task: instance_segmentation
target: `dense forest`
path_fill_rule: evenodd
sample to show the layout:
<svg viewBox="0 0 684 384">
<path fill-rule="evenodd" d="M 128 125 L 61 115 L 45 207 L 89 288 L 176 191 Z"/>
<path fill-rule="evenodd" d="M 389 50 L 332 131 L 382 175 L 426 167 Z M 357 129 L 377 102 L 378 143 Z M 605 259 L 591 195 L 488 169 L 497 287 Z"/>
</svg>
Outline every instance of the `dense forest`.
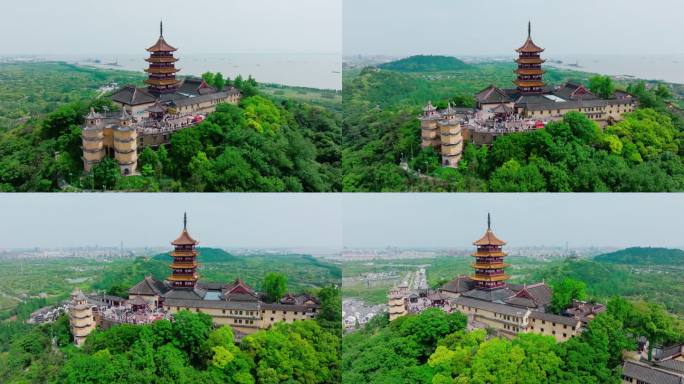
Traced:
<svg viewBox="0 0 684 384">
<path fill-rule="evenodd" d="M 70 88 L 68 93 L 50 104 L 38 103 L 41 107 L 25 119 L 17 119 L 0 130 L 0 191 L 70 191 L 93 190 L 152 191 L 334 191 L 341 190 L 339 113 L 305 103 L 282 98 L 276 100 L 260 93 L 258 85 L 254 79 L 223 79 L 223 86 L 232 85 L 241 90 L 244 96 L 239 106 L 222 105 L 202 123 L 173 135 L 170 144 L 155 149 L 147 148 L 139 154 L 139 176 L 121 177 L 113 160 L 105 160 L 88 175 L 83 175 L 80 132 L 83 117 L 91 106 L 100 112 L 105 107 L 116 109 L 106 97 L 98 97 L 92 88 L 119 79 L 118 71 L 105 72 L 70 66 L 42 69 L 57 75 L 48 83 L 50 89 Z M 19 72 L 13 67 L 0 66 L 0 75 L 19 77 L 13 81 L 20 84 L 23 76 L 31 76 L 35 72 L 30 65 L 24 65 L 31 69 Z M 88 80 L 82 80 L 87 86 L 79 93 L 70 82 L 72 78 L 83 73 Z M 15 99 L 28 100 L 21 92 L 35 98 L 30 89 L 17 88 L 12 95 Z M 56 108 L 45 115 L 40 113 L 51 107 Z"/>
<path fill-rule="evenodd" d="M 557 343 L 553 337 L 534 334 L 521 334 L 511 340 L 490 335 L 485 329 L 466 331 L 467 317 L 457 312 L 448 315 L 438 309 L 429 309 L 419 314 L 406 315 L 388 324 L 387 316 L 376 316 L 363 330 L 344 336 L 342 360 L 343 383 L 412 383 L 440 384 L 445 383 L 492 384 L 546 384 L 565 383 L 588 384 L 617 384 L 621 382 L 620 369 L 623 351 L 636 349 L 636 335 L 643 335 L 660 343 L 668 344 L 682 341 L 684 334 L 675 331 L 670 318 L 649 307 L 637 306 L 621 298 L 616 297 L 608 301 L 608 312 L 598 315 L 580 335 L 562 343 Z"/>
<path fill-rule="evenodd" d="M 404 73 L 370 67 L 344 76 L 343 191 L 464 191 L 521 192 L 684 191 L 684 120 L 671 106 L 672 92 L 667 86 L 641 83 L 619 84 L 639 98 L 639 110 L 626 115 L 624 120 L 603 130 L 580 113 L 570 113 L 561 121 L 552 123 L 537 131 L 511 134 L 501 137 L 490 147 L 467 144 L 458 169 L 441 168 L 439 155 L 432 149 L 421 149 L 419 115 L 422 107 L 429 100 L 443 108 L 449 101 L 458 106 L 474 107 L 473 94 L 491 83 L 506 87 L 513 78 L 512 64 L 479 64 L 456 71 Z M 586 83 L 598 92 L 618 86 L 606 77 L 592 77 L 587 74 L 549 69 L 544 79 L 554 85 L 568 80 Z M 404 160 L 408 169 L 399 166 Z"/>
<path fill-rule="evenodd" d="M 234 383 L 238 384 L 295 382 L 306 383 L 327 383 L 340 382 L 341 373 L 339 363 L 341 329 L 339 289 L 329 287 L 318 292 L 323 304 L 318 319 L 287 324 L 283 323 L 247 336 L 238 344 L 234 344 L 232 329 L 227 326 L 214 328 L 209 315 L 182 311 L 175 315 L 173 321 L 161 320 L 148 325 L 118 325 L 105 330 L 98 330 L 90 335 L 81 349 L 76 348 L 72 343 L 68 319 L 66 314 L 53 323 L 40 326 L 28 326 L 14 322 L 0 323 L 0 382 L 7 383 L 210 383 Z"/>
</svg>

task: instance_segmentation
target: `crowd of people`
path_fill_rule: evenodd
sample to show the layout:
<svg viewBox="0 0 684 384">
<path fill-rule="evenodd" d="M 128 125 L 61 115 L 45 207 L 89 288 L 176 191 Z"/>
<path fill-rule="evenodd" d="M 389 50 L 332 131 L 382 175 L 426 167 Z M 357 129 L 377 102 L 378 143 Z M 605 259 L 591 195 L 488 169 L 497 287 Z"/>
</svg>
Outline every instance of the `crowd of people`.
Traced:
<svg viewBox="0 0 684 384">
<path fill-rule="evenodd" d="M 529 119 L 517 114 L 498 114 L 486 113 L 482 111 L 478 111 L 471 117 L 466 118 L 465 124 L 472 130 L 479 132 L 502 133 L 520 132 L 529 131 L 545 127 L 546 122 L 536 119 Z"/>
<path fill-rule="evenodd" d="M 172 115 L 166 114 L 160 119 L 146 118 L 139 122 L 138 127 L 139 133 L 146 134 L 172 133 L 181 129 L 194 125 L 203 120 L 200 114 L 199 115 L 188 113 L 183 113 L 181 114 L 176 114 Z"/>
<path fill-rule="evenodd" d="M 146 324 L 163 319 L 170 319 L 171 315 L 158 308 L 154 308 L 135 306 L 127 304 L 120 306 L 97 306 L 101 319 L 114 323 L 124 324 Z"/>
</svg>

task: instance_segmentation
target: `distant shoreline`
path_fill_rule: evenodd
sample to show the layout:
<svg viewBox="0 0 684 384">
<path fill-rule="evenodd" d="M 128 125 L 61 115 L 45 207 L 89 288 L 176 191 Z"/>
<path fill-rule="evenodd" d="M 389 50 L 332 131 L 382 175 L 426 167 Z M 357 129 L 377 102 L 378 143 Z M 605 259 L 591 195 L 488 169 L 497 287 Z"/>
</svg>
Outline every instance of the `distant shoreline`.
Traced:
<svg viewBox="0 0 684 384">
<path fill-rule="evenodd" d="M 684 55 L 662 55 L 658 56 L 638 55 L 553 55 L 546 58 L 545 65 L 556 69 L 568 70 L 587 73 L 606 75 L 616 79 L 629 80 L 641 80 L 649 82 L 660 82 L 680 86 L 684 85 Z M 411 56 L 371 55 L 343 55 L 343 65 L 347 70 L 349 65 L 375 65 L 405 58 Z M 514 55 L 472 56 L 436 55 L 443 56 L 455 57 L 469 64 L 479 64 L 509 62 L 513 63 Z M 649 69 L 656 66 L 663 68 L 662 72 L 655 74 Z"/>
</svg>

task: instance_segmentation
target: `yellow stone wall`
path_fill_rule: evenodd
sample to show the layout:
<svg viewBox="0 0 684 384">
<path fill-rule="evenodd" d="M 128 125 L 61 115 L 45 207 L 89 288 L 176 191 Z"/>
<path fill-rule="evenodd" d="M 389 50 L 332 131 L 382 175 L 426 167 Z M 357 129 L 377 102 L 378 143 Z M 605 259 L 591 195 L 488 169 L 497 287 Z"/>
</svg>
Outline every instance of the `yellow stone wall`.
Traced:
<svg viewBox="0 0 684 384">
<path fill-rule="evenodd" d="M 530 318 L 528 321 L 528 325 L 526 332 L 541 334 L 554 337 L 559 342 L 565 341 L 578 334 L 579 329 L 566 325 L 549 321 L 539 320 L 541 319 Z"/>
<path fill-rule="evenodd" d="M 232 328 L 246 334 L 253 333 L 261 329 L 267 329 L 276 323 L 281 322 L 292 323 L 296 321 L 300 321 L 313 319 L 316 314 L 309 311 L 305 311 L 290 309 L 285 310 L 279 309 L 242 310 L 232 309 L 210 308 L 190 308 L 164 305 L 165 310 L 173 314 L 181 310 L 189 310 L 193 312 L 204 313 L 210 315 L 214 324 L 219 325 L 228 325 Z"/>
</svg>

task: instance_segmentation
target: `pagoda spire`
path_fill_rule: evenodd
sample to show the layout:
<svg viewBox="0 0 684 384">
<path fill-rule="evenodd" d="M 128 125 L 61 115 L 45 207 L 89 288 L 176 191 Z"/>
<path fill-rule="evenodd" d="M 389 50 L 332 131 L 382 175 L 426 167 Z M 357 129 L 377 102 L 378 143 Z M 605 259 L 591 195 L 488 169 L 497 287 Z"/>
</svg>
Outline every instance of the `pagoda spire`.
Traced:
<svg viewBox="0 0 684 384">
<path fill-rule="evenodd" d="M 488 213 L 487 218 L 487 224 L 488 230 L 491 230 L 491 220 L 490 213 Z"/>
<path fill-rule="evenodd" d="M 187 230 L 187 212 L 184 212 L 184 218 L 183 220 L 184 230 Z"/>
<path fill-rule="evenodd" d="M 528 21 L 528 39 L 531 39 L 531 21 Z"/>
<path fill-rule="evenodd" d="M 163 21 L 160 20 L 160 37 L 163 37 Z"/>
</svg>

